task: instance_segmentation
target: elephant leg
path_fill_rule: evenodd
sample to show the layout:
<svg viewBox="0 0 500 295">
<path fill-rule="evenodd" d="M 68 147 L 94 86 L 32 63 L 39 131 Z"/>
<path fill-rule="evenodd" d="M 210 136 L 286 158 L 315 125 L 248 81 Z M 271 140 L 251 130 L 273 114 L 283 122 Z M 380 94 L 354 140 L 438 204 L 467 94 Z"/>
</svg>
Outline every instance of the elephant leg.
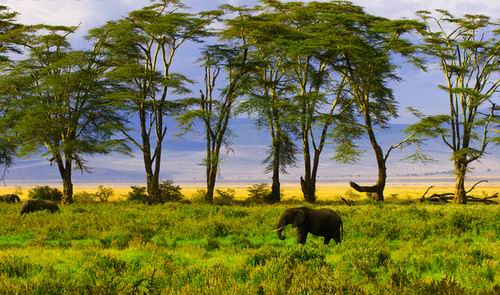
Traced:
<svg viewBox="0 0 500 295">
<path fill-rule="evenodd" d="M 297 228 L 297 243 L 304 245 L 306 242 L 307 237 L 308 233 L 307 231 L 299 228 Z"/>
<path fill-rule="evenodd" d="M 331 239 L 331 237 L 325 237 L 324 240 L 324 244 L 327 245 L 328 245 Z"/>
<path fill-rule="evenodd" d="M 333 237 L 334 241 L 335 239 L 336 244 L 339 244 L 341 242 L 340 237 L 340 233 L 335 233 L 335 235 Z"/>
</svg>

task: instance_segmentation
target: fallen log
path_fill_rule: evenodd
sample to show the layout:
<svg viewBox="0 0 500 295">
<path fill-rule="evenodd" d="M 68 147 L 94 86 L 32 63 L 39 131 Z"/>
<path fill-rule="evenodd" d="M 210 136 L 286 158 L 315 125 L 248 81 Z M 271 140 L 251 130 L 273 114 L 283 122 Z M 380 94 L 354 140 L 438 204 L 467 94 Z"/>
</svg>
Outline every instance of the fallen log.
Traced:
<svg viewBox="0 0 500 295">
<path fill-rule="evenodd" d="M 426 194 L 435 186 L 430 186 L 424 193 L 418 202 L 424 203 L 422 202 L 442 203 L 448 203 L 455 198 L 453 193 L 435 193 L 426 198 Z M 481 198 L 475 197 L 466 194 L 466 201 L 469 202 L 481 203 L 490 204 L 498 204 L 495 200 L 491 200 L 500 197 L 498 192 L 493 195 Z M 481 180 L 476 183 L 468 190 L 465 192 L 468 194 L 479 184 L 488 181 L 486 180 Z"/>
<path fill-rule="evenodd" d="M 340 198 L 345 204 L 349 206 L 353 206 L 354 205 L 354 201 L 345 199 L 346 198 L 341 197 Z"/>
<path fill-rule="evenodd" d="M 435 193 L 426 198 L 426 194 L 435 186 L 430 186 L 425 192 L 419 200 L 421 203 L 424 202 L 430 202 L 437 203 L 435 202 L 448 203 L 452 198 L 453 200 L 453 193 L 447 193 L 439 194 Z"/>
<path fill-rule="evenodd" d="M 479 198 L 471 196 L 467 196 L 467 201 L 470 202 L 481 202 L 487 204 L 499 204 L 495 201 L 493 200 L 491 200 L 499 197 L 499 193 L 498 192 L 493 195 L 487 197 Z"/>
</svg>

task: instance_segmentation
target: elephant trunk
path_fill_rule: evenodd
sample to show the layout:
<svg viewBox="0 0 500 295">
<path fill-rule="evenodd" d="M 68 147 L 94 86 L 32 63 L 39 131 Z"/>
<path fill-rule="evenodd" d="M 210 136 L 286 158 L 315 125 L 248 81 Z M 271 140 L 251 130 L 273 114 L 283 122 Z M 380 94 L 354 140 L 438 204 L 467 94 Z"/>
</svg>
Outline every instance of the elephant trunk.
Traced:
<svg viewBox="0 0 500 295">
<path fill-rule="evenodd" d="M 285 226 L 280 226 L 275 230 L 277 233 L 278 237 L 280 240 L 284 240 L 285 238 L 285 236 L 283 236 L 282 231 L 284 227 Z"/>
</svg>

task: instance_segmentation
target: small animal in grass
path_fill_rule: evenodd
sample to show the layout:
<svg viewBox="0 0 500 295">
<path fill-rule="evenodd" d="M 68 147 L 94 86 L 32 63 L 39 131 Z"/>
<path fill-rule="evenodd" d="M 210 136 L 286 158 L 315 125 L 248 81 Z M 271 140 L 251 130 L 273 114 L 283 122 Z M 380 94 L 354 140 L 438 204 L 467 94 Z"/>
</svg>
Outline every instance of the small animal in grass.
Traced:
<svg viewBox="0 0 500 295">
<path fill-rule="evenodd" d="M 47 210 L 53 213 L 60 211 L 58 206 L 55 202 L 47 200 L 28 200 L 22 205 L 20 213 L 22 215 L 38 211 Z"/>
<path fill-rule="evenodd" d="M 5 195 L 0 195 L 0 202 L 13 203 L 20 203 L 21 201 L 20 197 L 18 195 L 14 194 L 7 194 Z"/>
<path fill-rule="evenodd" d="M 337 243 L 341 243 L 343 236 L 343 224 L 339 215 L 332 210 L 327 208 L 317 209 L 312 209 L 305 207 L 301 207 L 297 208 L 288 208 L 282 215 L 278 222 L 277 227 L 275 230 L 277 232 L 279 239 L 284 240 L 285 238 L 282 233 L 283 228 L 287 225 L 290 224 L 297 228 L 297 243 L 304 244 L 306 243 L 307 235 L 310 233 L 316 236 L 320 236 L 324 237 L 324 244 L 327 245 L 332 239 Z"/>
</svg>

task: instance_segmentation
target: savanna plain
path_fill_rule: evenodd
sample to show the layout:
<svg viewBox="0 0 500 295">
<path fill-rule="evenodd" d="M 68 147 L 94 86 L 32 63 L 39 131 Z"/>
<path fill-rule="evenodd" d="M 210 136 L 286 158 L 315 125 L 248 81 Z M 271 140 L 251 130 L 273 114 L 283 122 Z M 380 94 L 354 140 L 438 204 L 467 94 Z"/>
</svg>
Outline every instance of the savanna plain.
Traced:
<svg viewBox="0 0 500 295">
<path fill-rule="evenodd" d="M 387 201 L 381 204 L 340 186 L 319 186 L 317 205 L 306 205 L 299 198 L 299 188 L 287 185 L 283 191 L 283 201 L 276 206 L 243 201 L 247 195 L 246 186 L 234 186 L 230 192 L 235 198 L 216 198 L 215 205 L 207 205 L 197 201 L 197 187 L 184 187 L 185 200 L 152 206 L 127 201 L 125 196 L 130 189 L 115 187 L 109 202 L 83 202 L 61 206 L 60 213 L 53 214 L 43 211 L 21 216 L 18 204 L 0 203 L 0 288 L 2 294 L 273 294 L 500 294 L 500 211 L 498 206 L 481 204 L 451 205 L 422 204 L 416 201 L 427 187 L 394 186 L 387 189 Z M 339 244 L 323 245 L 323 239 L 309 235 L 306 246 L 296 245 L 294 229 L 289 226 L 285 231 L 286 240 L 280 241 L 273 230 L 280 215 L 287 208 L 296 206 L 327 207 L 339 212 L 344 224 L 344 240 Z M 16 193 L 26 200 L 28 188 L 6 187 L 0 193 Z M 478 196 L 499 192 L 499 186 L 476 188 Z M 98 191 L 93 187 L 79 187 L 75 193 Z M 340 196 L 353 200 L 356 205 L 348 206 L 339 200 Z M 449 191 L 450 187 L 438 187 L 434 192 Z"/>
</svg>

